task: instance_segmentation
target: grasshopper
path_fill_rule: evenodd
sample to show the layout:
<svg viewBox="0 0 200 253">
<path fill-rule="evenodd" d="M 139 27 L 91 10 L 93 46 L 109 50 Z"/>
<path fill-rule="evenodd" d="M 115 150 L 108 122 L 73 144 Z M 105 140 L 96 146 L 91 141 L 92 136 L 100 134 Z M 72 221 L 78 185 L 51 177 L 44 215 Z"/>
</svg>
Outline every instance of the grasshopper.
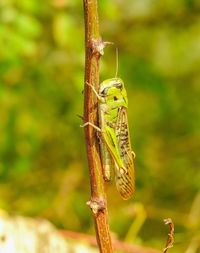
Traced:
<svg viewBox="0 0 200 253">
<path fill-rule="evenodd" d="M 117 77 L 118 69 L 118 50 L 116 47 L 116 71 L 115 78 L 107 79 L 100 84 L 98 93 L 91 84 L 87 83 L 92 89 L 98 100 L 99 127 L 94 125 L 90 122 L 86 122 L 82 127 L 89 125 L 96 129 L 97 131 L 101 133 L 102 140 L 100 144 L 101 156 L 103 171 L 104 178 L 107 182 L 110 180 L 111 169 L 114 169 L 115 173 L 115 180 L 118 191 L 123 199 L 128 199 L 134 194 L 135 190 L 135 174 L 134 165 L 133 161 L 135 157 L 135 153 L 132 151 L 131 146 L 129 131 L 127 114 L 128 102 L 127 94 L 122 79 Z"/>
<path fill-rule="evenodd" d="M 115 174 L 115 178 L 117 189 L 123 199 L 128 199 L 134 194 L 135 188 L 135 178 L 134 165 L 133 161 L 135 157 L 135 155 L 131 148 L 127 114 L 128 102 L 126 90 L 124 86 L 124 82 L 119 78 L 115 77 L 104 81 L 100 85 L 99 92 L 96 91 L 92 85 L 88 83 L 88 84 L 92 89 L 98 99 L 99 127 L 94 125 L 90 122 L 86 122 L 83 127 L 89 125 L 96 129 L 97 131 L 101 133 L 102 141 L 100 144 L 101 156 L 102 163 L 103 167 L 103 171 L 105 180 L 110 180 L 110 170 L 114 167 Z"/>
</svg>

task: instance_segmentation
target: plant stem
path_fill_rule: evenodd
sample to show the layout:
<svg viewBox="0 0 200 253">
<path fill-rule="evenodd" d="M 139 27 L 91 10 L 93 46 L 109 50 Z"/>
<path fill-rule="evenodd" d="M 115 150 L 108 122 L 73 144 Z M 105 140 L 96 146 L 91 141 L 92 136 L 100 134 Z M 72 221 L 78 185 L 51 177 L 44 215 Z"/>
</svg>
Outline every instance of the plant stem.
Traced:
<svg viewBox="0 0 200 253">
<path fill-rule="evenodd" d="M 117 251 L 129 253 L 163 253 L 159 250 L 151 248 L 135 245 L 125 242 L 120 241 L 115 239 L 114 241 L 113 239 L 113 248 Z M 86 241 L 88 245 L 93 246 L 97 246 L 94 236 L 88 235 L 81 233 L 76 232 L 67 230 L 59 230 L 62 235 L 63 236 L 67 239 L 65 240 L 72 239 L 78 241 Z"/>
<path fill-rule="evenodd" d="M 86 126 L 84 130 L 85 130 L 85 138 L 88 161 L 90 177 L 91 191 L 91 200 L 87 203 L 90 207 L 92 211 L 94 219 L 95 225 L 97 242 L 101 253 L 108 253 L 113 252 L 108 222 L 107 205 L 106 197 L 104 189 L 104 181 L 103 177 L 100 157 L 99 142 L 97 136 L 96 130 L 90 126 Z M 103 53 L 104 44 L 101 39 L 99 31 L 99 26 L 97 6 L 97 0 L 84 0 L 85 30 L 85 74 L 84 97 L 84 122 L 90 122 L 96 126 L 98 122 L 97 99 L 91 89 L 88 85 L 88 83 L 94 85 L 95 89 L 98 90 L 99 84 L 99 61 L 100 57 Z"/>
</svg>

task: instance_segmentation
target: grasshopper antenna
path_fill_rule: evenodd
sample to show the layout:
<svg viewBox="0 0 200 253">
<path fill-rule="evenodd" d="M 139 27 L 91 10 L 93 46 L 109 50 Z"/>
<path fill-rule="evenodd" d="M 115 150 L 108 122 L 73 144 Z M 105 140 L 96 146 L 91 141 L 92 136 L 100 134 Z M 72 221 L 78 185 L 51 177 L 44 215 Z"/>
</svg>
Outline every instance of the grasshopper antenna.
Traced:
<svg viewBox="0 0 200 253">
<path fill-rule="evenodd" d="M 118 74 L 118 48 L 116 46 L 116 65 L 115 78 L 117 78 Z"/>
<path fill-rule="evenodd" d="M 116 67 L 115 74 L 115 78 L 117 78 L 118 74 L 118 49 L 116 46 Z M 114 43 L 113 42 L 105 41 L 104 44 L 104 46 L 109 45 L 113 45 Z"/>
</svg>

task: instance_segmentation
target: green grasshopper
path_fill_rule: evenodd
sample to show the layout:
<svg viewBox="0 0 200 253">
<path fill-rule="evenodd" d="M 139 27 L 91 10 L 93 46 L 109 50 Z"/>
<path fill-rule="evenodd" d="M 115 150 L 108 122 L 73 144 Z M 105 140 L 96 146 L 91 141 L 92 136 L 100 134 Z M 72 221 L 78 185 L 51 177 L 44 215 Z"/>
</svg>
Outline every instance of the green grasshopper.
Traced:
<svg viewBox="0 0 200 253">
<path fill-rule="evenodd" d="M 91 84 L 88 84 L 96 95 L 98 99 L 99 127 L 96 126 L 89 122 L 86 122 L 83 127 L 90 125 L 91 126 L 101 133 L 102 141 L 100 144 L 101 153 L 101 157 L 103 168 L 104 176 L 105 180 L 110 180 L 110 171 L 113 167 L 115 171 L 115 178 L 117 189 L 123 199 L 128 199 L 134 194 L 135 188 L 135 178 L 134 165 L 133 161 L 135 157 L 135 155 L 131 148 L 130 138 L 128 124 L 127 114 L 128 102 L 126 90 L 123 83 L 122 79 L 115 77 L 115 78 L 104 80 L 100 85 L 99 92 L 97 92 Z"/>
</svg>

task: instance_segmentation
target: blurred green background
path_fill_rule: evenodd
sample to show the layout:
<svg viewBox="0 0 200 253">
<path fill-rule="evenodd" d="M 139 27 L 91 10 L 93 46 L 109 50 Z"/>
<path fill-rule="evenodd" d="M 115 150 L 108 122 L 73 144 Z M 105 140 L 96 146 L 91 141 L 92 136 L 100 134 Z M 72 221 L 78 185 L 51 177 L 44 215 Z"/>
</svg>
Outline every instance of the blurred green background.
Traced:
<svg viewBox="0 0 200 253">
<path fill-rule="evenodd" d="M 148 0 L 100 0 L 99 10 L 101 33 L 104 40 L 114 42 L 119 50 L 119 75 L 126 84 L 129 100 L 129 122 L 133 147 L 136 154 L 137 190 L 135 198 L 125 202 L 120 198 L 113 183 L 107 185 L 110 225 L 115 236 L 123 240 L 162 249 L 165 245 L 168 229 L 163 222 L 164 218 L 171 217 L 175 224 L 175 247 L 169 252 L 182 252 L 191 253 L 200 252 L 200 104 L 200 2 L 196 0 L 166 0 L 162 1 Z M 76 116 L 83 113 L 84 43 L 84 26 L 82 1 L 56 0 L 47 1 L 25 0 L 0 0 L 0 184 L 0 207 L 12 213 L 47 218 L 60 228 L 94 234 L 93 222 L 89 208 L 84 204 L 90 198 L 90 190 L 83 132 L 79 127 L 81 120 Z M 105 49 L 105 54 L 101 62 L 101 80 L 114 76 L 116 64 L 115 46 L 110 46 Z"/>
</svg>

